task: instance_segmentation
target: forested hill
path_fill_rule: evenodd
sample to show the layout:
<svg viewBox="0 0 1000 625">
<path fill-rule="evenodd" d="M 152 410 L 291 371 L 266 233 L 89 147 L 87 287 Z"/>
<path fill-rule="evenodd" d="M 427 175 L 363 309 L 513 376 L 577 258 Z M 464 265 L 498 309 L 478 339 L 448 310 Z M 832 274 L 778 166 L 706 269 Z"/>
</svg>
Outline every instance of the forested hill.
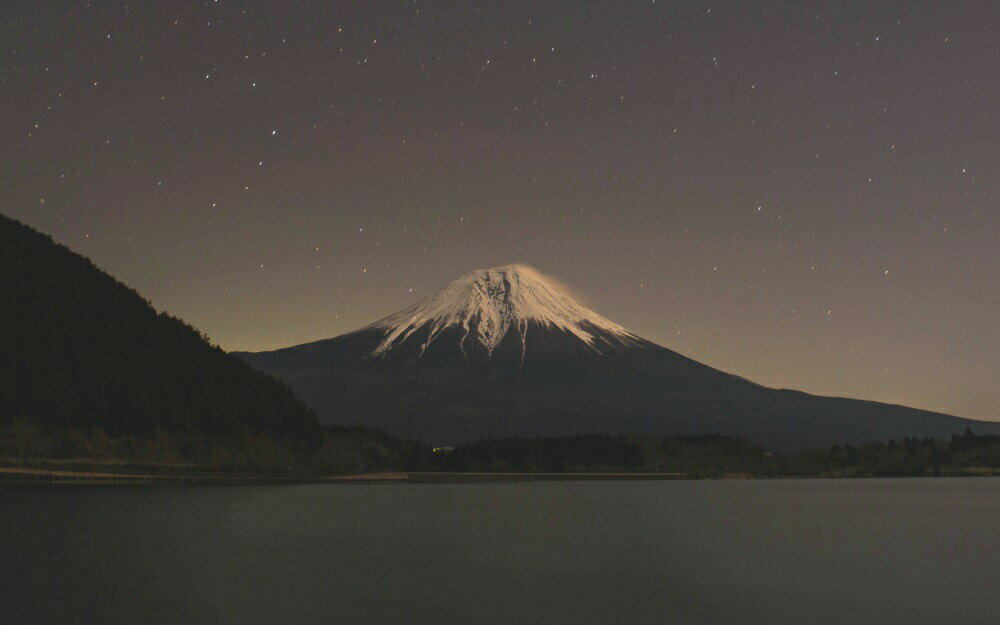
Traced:
<svg viewBox="0 0 1000 625">
<path fill-rule="evenodd" d="M 99 428 L 112 435 L 145 435 L 159 428 L 175 431 L 194 430 L 207 434 L 228 436 L 248 432 L 266 432 L 279 438 L 320 443 L 322 435 L 315 416 L 286 386 L 209 343 L 196 329 L 165 313 L 157 313 L 147 301 L 84 258 L 24 224 L 0 215 L 0 422 L 24 417 L 58 428 Z"/>
</svg>

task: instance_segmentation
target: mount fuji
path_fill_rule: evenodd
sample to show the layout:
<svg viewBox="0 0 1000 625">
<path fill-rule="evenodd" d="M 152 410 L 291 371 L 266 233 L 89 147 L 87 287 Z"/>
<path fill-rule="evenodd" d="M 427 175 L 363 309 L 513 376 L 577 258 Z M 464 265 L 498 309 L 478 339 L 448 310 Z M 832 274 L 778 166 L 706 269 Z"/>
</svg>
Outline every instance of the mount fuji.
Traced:
<svg viewBox="0 0 1000 625">
<path fill-rule="evenodd" d="M 274 351 L 238 354 L 251 364 L 283 380 L 327 423 L 368 426 L 437 444 L 463 443 L 484 437 L 562 435 L 598 432 L 621 433 L 720 433 L 740 436 L 777 448 L 865 441 L 905 436 L 946 436 L 970 426 L 979 433 L 1000 433 L 1000 424 L 969 420 L 927 411 L 869 401 L 815 396 L 792 390 L 771 389 L 695 361 L 645 339 L 576 302 L 554 281 L 527 265 L 510 265 L 469 273 L 415 305 L 346 335 Z"/>
</svg>

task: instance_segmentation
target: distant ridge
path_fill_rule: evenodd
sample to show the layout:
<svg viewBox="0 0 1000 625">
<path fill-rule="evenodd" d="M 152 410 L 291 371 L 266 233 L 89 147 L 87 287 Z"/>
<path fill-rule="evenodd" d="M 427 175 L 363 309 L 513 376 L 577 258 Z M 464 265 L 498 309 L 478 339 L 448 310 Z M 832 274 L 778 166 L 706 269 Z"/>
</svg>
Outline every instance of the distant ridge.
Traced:
<svg viewBox="0 0 1000 625">
<path fill-rule="evenodd" d="M 157 313 L 147 301 L 79 255 L 22 223 L 0 216 L 0 420 L 27 417 L 55 427 L 100 428 L 112 435 L 146 435 L 158 428 L 199 431 L 207 434 L 234 435 L 246 431 L 265 431 L 278 437 L 319 444 L 322 435 L 316 417 L 286 386 L 211 344 L 196 330 L 166 313 Z"/>
<path fill-rule="evenodd" d="M 948 436 L 971 425 L 978 433 L 1000 433 L 999 423 L 973 421 L 938 413 L 877 402 L 813 396 L 806 393 L 768 388 L 707 366 L 644 339 L 573 300 L 552 280 L 529 266 L 516 264 L 471 272 L 405 310 L 339 337 L 269 352 L 239 354 L 250 363 L 286 381 L 324 422 L 380 428 L 394 435 L 414 437 L 436 444 L 467 442 L 490 436 L 553 436 L 588 433 L 722 434 L 742 436 L 776 448 L 863 442 L 905 436 Z"/>
</svg>

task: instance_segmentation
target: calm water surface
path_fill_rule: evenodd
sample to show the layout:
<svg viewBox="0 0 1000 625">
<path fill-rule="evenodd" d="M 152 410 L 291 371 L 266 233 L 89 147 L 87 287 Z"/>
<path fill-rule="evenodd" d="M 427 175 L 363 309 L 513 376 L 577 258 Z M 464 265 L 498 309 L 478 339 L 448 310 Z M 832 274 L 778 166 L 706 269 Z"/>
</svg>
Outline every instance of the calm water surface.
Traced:
<svg viewBox="0 0 1000 625">
<path fill-rule="evenodd" d="M 783 623 L 975 624 L 1000 623 L 1000 479 L 842 480 L 838 481 L 560 482 L 460 484 L 385 484 L 260 487 L 79 487 L 0 485 L 0 622 L 133 624 L 460 623 L 686 624 Z"/>
</svg>

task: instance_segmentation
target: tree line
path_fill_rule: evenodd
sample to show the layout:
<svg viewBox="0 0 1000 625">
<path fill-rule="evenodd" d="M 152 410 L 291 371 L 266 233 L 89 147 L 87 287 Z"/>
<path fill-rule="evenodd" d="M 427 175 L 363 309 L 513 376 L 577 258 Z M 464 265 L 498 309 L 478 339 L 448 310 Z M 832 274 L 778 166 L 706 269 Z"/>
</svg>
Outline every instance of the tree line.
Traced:
<svg viewBox="0 0 1000 625">
<path fill-rule="evenodd" d="M 313 446 L 306 447 L 297 442 L 246 429 L 236 435 L 214 436 L 190 428 L 176 432 L 160 428 L 147 435 L 113 437 L 99 429 L 59 429 L 22 418 L 0 425 L 0 464 L 117 466 L 160 471 L 267 472 L 309 475 L 327 475 L 384 471 L 503 472 L 636 472 L 682 473 L 690 478 L 751 477 L 856 477 L 1000 474 L 1000 435 L 977 435 L 970 430 L 946 440 L 910 437 L 861 445 L 835 444 L 825 448 L 790 451 L 771 451 L 741 438 L 720 435 L 618 436 L 603 434 L 533 438 L 491 438 L 443 449 L 362 427 L 326 426 Z"/>
</svg>

